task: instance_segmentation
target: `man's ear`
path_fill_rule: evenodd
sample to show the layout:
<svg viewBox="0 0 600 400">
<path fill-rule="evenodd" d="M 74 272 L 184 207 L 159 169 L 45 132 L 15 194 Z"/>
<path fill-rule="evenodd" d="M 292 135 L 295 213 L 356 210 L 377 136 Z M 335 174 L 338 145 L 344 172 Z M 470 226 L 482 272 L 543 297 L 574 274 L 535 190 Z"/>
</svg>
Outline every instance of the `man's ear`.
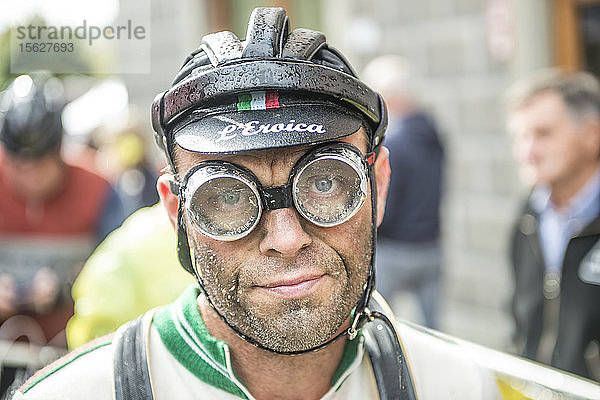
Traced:
<svg viewBox="0 0 600 400">
<path fill-rule="evenodd" d="M 157 190 L 162 203 L 166 210 L 170 221 L 173 226 L 176 230 L 177 224 L 179 201 L 179 197 L 171 191 L 171 184 L 173 183 L 174 179 L 173 175 L 166 173 L 160 176 L 157 181 Z"/>
<path fill-rule="evenodd" d="M 385 146 L 381 146 L 379 153 L 375 162 L 374 167 L 377 191 L 377 219 L 376 219 L 378 227 L 383 219 L 385 209 L 386 201 L 390 178 L 391 170 L 389 160 L 389 151 Z"/>
</svg>

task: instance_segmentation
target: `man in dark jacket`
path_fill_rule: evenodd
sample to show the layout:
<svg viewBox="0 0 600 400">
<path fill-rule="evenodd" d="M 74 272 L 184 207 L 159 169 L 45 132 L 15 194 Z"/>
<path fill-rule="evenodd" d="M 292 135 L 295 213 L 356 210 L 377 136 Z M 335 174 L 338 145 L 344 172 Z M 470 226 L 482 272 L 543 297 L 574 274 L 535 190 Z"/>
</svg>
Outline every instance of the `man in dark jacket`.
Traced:
<svg viewBox="0 0 600 400">
<path fill-rule="evenodd" d="M 600 86 L 595 78 L 589 74 L 548 71 L 515 85 L 509 93 L 509 128 L 515 139 L 515 152 L 524 179 L 533 184 L 533 189 L 514 228 L 511 253 L 515 282 L 513 310 L 516 325 L 515 340 L 523 355 L 584 376 L 599 378 L 590 369 L 584 355 L 591 343 L 600 339 L 600 198 Z"/>
<path fill-rule="evenodd" d="M 441 272 L 440 219 L 439 211 L 442 191 L 442 178 L 444 154 L 437 130 L 431 118 L 421 111 L 410 84 L 410 67 L 401 56 L 385 55 L 371 61 L 364 71 L 365 79 L 384 96 L 389 109 L 390 125 L 387 132 L 386 145 L 389 149 L 392 172 L 384 220 L 378 230 L 377 281 L 378 290 L 391 301 L 396 294 L 407 292 L 416 297 L 422 311 L 423 323 L 429 327 L 438 327 L 437 312 L 440 295 Z"/>
</svg>

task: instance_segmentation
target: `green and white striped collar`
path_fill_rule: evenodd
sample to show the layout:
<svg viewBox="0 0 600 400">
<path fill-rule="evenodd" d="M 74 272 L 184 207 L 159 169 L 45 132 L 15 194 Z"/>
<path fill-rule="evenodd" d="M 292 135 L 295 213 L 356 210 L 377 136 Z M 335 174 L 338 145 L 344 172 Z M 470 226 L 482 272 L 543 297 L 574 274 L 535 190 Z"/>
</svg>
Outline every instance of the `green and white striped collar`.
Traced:
<svg viewBox="0 0 600 400">
<path fill-rule="evenodd" d="M 236 376 L 233 370 L 229 347 L 225 342 L 217 339 L 210 335 L 200 315 L 197 305 L 197 298 L 201 292 L 197 286 L 191 286 L 172 304 L 161 308 L 156 312 L 153 321 L 166 348 L 181 364 L 198 378 L 206 383 L 244 399 L 249 399 L 253 398 L 245 387 Z M 360 365 L 364 351 L 364 338 L 360 334 L 356 339 L 347 341 L 342 359 L 334 375 L 331 391 L 337 391 L 348 376 Z"/>
</svg>

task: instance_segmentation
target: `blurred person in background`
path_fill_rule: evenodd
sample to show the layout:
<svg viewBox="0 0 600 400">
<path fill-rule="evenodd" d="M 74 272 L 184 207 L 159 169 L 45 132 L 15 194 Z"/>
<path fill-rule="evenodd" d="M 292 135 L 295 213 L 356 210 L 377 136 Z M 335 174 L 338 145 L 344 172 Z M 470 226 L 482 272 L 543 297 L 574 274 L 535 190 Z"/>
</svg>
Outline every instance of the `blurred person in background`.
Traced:
<svg viewBox="0 0 600 400">
<path fill-rule="evenodd" d="M 87 342 L 116 330 L 119 326 L 154 307 L 174 301 L 185 288 L 196 281 L 179 266 L 175 247 L 176 237 L 163 206 L 157 203 L 152 207 L 143 208 L 135 212 L 104 240 L 84 265 L 73 286 L 72 294 L 75 302 L 75 311 L 67 326 L 66 334 L 69 348 L 75 348 Z"/>
<path fill-rule="evenodd" d="M 64 89 L 61 81 L 47 73 L 39 72 L 17 77 L 0 96 L 0 204 L 0 324 L 0 339 L 13 340 L 25 335 L 30 342 L 66 347 L 64 328 L 73 311 L 70 287 L 83 262 L 102 239 L 122 222 L 122 205 L 116 192 L 106 180 L 93 172 L 64 163 L 61 153 L 63 130 L 61 115 L 65 102 Z"/>
<path fill-rule="evenodd" d="M 600 94 L 600 85 L 592 75 L 583 72 L 569 73 L 556 70 L 539 71 L 535 76 L 516 82 L 508 92 L 508 127 L 514 139 L 514 150 L 523 180 L 533 186 L 514 228 L 511 245 L 511 259 L 514 270 L 515 288 L 512 306 L 516 327 L 514 341 L 524 356 L 585 376 L 599 378 L 589 367 L 585 354 L 600 338 Z"/>
<path fill-rule="evenodd" d="M 441 283 L 440 205 L 442 194 L 444 152 L 437 130 L 432 119 L 421 110 L 411 85 L 410 65 L 403 57 L 395 55 L 385 55 L 371 61 L 363 71 L 364 80 L 383 95 L 389 110 L 389 125 L 386 138 L 386 146 L 390 150 L 391 181 L 388 193 L 384 220 L 378 230 L 378 252 L 376 261 L 378 290 L 391 302 L 397 294 L 406 293 L 416 296 L 421 309 L 424 325 L 437 328 Z"/>
</svg>

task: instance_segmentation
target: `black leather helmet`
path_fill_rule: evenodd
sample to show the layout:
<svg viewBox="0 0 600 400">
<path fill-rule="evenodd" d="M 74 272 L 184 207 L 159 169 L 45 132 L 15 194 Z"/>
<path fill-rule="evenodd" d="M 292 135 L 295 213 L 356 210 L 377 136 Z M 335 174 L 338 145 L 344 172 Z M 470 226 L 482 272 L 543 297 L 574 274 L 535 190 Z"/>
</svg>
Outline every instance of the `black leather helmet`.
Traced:
<svg viewBox="0 0 600 400">
<path fill-rule="evenodd" d="M 152 108 L 153 126 L 157 143 L 163 150 L 170 149 L 174 142 L 187 150 L 206 153 L 225 153 L 315 143 L 333 140 L 353 133 L 363 124 L 369 133 L 372 150 L 376 150 L 382 142 L 387 121 L 385 106 L 379 95 L 359 80 L 351 66 L 338 51 L 327 45 L 324 34 L 311 30 L 299 28 L 289 33 L 288 17 L 282 8 L 256 8 L 250 18 L 246 41 L 240 41 L 231 31 L 219 32 L 204 36 L 200 47 L 187 58 L 169 90 L 156 96 Z"/>
<path fill-rule="evenodd" d="M 18 76 L 2 94 L 0 100 L 0 140 L 8 152 L 21 157 L 37 158 L 57 150 L 60 146 L 63 133 L 63 126 L 61 120 L 61 115 L 64 104 L 62 85 L 59 80 L 44 72 Z"/>
</svg>

